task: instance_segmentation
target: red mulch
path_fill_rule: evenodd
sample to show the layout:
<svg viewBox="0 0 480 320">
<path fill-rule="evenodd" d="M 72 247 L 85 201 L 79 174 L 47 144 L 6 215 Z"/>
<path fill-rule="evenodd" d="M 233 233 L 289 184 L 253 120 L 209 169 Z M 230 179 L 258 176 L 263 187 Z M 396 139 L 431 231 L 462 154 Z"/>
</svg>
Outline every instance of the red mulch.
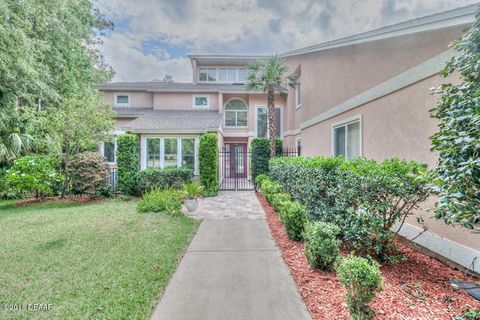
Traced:
<svg viewBox="0 0 480 320">
<path fill-rule="evenodd" d="M 52 197 L 48 197 L 43 199 L 37 198 L 39 199 L 34 199 L 26 200 L 15 203 L 15 206 L 22 207 L 29 206 L 37 204 L 46 203 L 60 203 L 64 204 L 69 203 L 77 203 L 82 204 L 90 202 L 96 202 L 105 201 L 105 199 L 94 199 L 90 197 L 82 197 L 66 198 Z"/>
<path fill-rule="evenodd" d="M 451 320 L 453 316 L 460 315 L 463 309 L 468 308 L 472 309 L 480 308 L 480 302 L 469 296 L 463 291 L 455 291 L 449 287 L 449 280 L 453 278 L 476 281 L 472 278 L 466 279 L 463 273 L 454 269 L 435 259 L 426 256 L 398 241 L 397 246 L 407 259 L 396 264 L 385 264 L 381 268 L 384 290 L 376 295 L 370 306 L 375 315 L 374 319 L 417 319 L 440 319 Z M 282 224 L 274 210 L 266 201 L 262 195 L 258 193 L 258 198 L 266 213 L 267 219 L 271 232 L 296 283 L 300 294 L 305 302 L 313 320 L 342 319 L 349 319 L 349 314 L 344 298 L 344 291 L 338 281 L 334 271 L 324 271 L 310 268 L 303 252 L 303 243 L 295 241 L 289 239 Z"/>
</svg>

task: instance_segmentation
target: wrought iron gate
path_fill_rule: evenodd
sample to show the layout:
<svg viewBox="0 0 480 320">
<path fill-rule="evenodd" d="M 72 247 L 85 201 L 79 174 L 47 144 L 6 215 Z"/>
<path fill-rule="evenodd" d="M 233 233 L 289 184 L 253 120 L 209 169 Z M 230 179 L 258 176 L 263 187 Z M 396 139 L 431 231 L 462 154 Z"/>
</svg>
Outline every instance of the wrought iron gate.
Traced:
<svg viewBox="0 0 480 320">
<path fill-rule="evenodd" d="M 253 170 L 254 162 L 251 158 L 251 153 L 248 149 L 246 143 L 228 143 L 219 151 L 219 167 L 220 189 L 223 190 L 254 190 L 253 176 L 255 176 Z"/>
</svg>

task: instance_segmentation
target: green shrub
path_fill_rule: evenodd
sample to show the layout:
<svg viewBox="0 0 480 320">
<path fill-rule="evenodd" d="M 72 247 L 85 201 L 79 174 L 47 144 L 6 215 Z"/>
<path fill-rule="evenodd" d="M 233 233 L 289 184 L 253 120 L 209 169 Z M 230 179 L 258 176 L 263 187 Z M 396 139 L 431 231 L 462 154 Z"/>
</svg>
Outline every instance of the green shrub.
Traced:
<svg viewBox="0 0 480 320">
<path fill-rule="evenodd" d="M 336 269 L 339 280 L 346 291 L 346 301 L 349 308 L 351 319 L 358 320 L 370 319 L 372 317 L 372 313 L 367 306 L 370 301 L 375 297 L 375 293 L 381 289 L 382 277 L 380 271 L 379 264 L 375 261 L 351 255 L 341 260 Z"/>
<path fill-rule="evenodd" d="M 273 199 L 273 196 L 284 191 L 284 190 L 281 184 L 275 182 L 270 180 L 271 179 L 266 179 L 262 181 L 262 183 L 261 190 L 267 201 L 271 204 Z"/>
<path fill-rule="evenodd" d="M 166 189 L 155 189 L 148 191 L 138 203 L 138 208 L 137 206 L 139 212 L 160 212 L 168 214 L 174 214 L 178 213 L 181 207 L 182 201 L 182 196 L 180 191 L 172 188 Z"/>
<path fill-rule="evenodd" d="M 183 193 L 187 199 L 194 199 L 203 196 L 204 188 L 204 187 L 195 182 L 191 182 L 193 183 L 187 183 L 183 185 Z"/>
<path fill-rule="evenodd" d="M 268 175 L 264 174 L 259 174 L 255 179 L 256 184 L 259 186 L 261 186 L 263 180 L 264 181 L 266 179 L 270 179 Z"/>
<path fill-rule="evenodd" d="M 14 199 L 19 197 L 20 195 L 18 192 L 8 186 L 6 179 L 7 168 L 0 168 L 0 199 Z"/>
<path fill-rule="evenodd" d="M 75 155 L 68 164 L 66 172 L 71 182 L 72 188 L 72 192 L 75 194 L 84 194 L 92 197 L 96 197 L 102 194 L 105 194 L 109 189 L 109 171 L 108 164 L 105 158 L 97 152 L 86 152 Z"/>
<path fill-rule="evenodd" d="M 23 157 L 16 160 L 11 168 L 7 170 L 5 178 L 7 187 L 21 194 L 30 193 L 34 193 L 35 197 L 39 197 L 43 198 L 47 196 L 52 195 L 56 187 L 57 183 L 61 181 L 61 176 L 57 170 L 59 164 L 58 160 L 50 156 L 37 155 Z"/>
<path fill-rule="evenodd" d="M 480 309 L 472 310 L 466 309 L 468 310 L 464 310 L 462 315 L 461 316 L 457 316 L 452 320 L 480 320 Z"/>
<path fill-rule="evenodd" d="M 268 138 L 254 138 L 251 142 L 251 155 L 252 162 L 251 169 L 254 174 L 254 178 L 259 175 L 269 173 L 269 161 L 271 157 L 270 152 L 270 142 Z M 276 139 L 276 154 L 281 155 L 283 150 L 282 149 L 282 139 Z M 256 167 L 253 166 L 256 165 Z"/>
<path fill-rule="evenodd" d="M 182 188 L 183 184 L 193 182 L 193 171 L 188 168 L 150 168 L 137 172 L 135 179 L 135 192 L 137 195 L 141 195 L 153 189 L 175 188 L 179 189 Z"/>
<path fill-rule="evenodd" d="M 282 203 L 282 207 L 280 211 L 280 217 L 285 227 L 286 232 L 289 238 L 293 240 L 298 241 L 302 240 L 306 221 L 306 211 L 305 207 L 296 201 L 286 201 Z"/>
<path fill-rule="evenodd" d="M 287 193 L 283 192 L 275 194 L 272 197 L 272 201 L 271 203 L 277 213 L 280 213 L 284 203 L 291 200 L 291 196 Z"/>
<path fill-rule="evenodd" d="M 126 195 L 131 195 L 135 194 L 136 183 L 135 182 L 139 164 L 139 154 L 138 139 L 136 135 L 130 134 L 122 134 L 117 137 L 117 156 L 118 178 L 118 185 L 119 191 Z"/>
<path fill-rule="evenodd" d="M 315 222 L 309 222 L 305 224 L 304 239 L 305 244 L 304 251 L 305 255 L 311 267 L 325 269 L 330 269 L 339 257 L 339 248 L 341 241 L 337 238 L 340 232 L 340 228 L 334 224 L 317 221 Z"/>
<path fill-rule="evenodd" d="M 200 139 L 199 148 L 199 160 L 200 178 L 200 182 L 205 188 L 205 195 L 209 196 L 213 196 L 217 194 L 219 190 L 218 169 L 218 164 L 219 160 L 218 155 L 218 139 L 217 134 L 213 133 L 208 133 L 201 135 Z"/>
</svg>

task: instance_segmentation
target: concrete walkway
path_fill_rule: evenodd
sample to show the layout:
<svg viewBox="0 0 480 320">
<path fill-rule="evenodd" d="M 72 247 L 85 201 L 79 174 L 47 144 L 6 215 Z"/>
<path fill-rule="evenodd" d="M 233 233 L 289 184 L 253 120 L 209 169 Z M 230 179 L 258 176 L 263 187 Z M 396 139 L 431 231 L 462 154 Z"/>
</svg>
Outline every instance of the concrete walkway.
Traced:
<svg viewBox="0 0 480 320">
<path fill-rule="evenodd" d="M 152 317 L 156 320 L 295 320 L 311 319 L 300 297 L 287 267 L 271 236 L 262 208 L 253 192 L 224 192 L 217 197 L 203 200 L 199 207 L 199 217 L 205 218 L 181 261 Z"/>
</svg>

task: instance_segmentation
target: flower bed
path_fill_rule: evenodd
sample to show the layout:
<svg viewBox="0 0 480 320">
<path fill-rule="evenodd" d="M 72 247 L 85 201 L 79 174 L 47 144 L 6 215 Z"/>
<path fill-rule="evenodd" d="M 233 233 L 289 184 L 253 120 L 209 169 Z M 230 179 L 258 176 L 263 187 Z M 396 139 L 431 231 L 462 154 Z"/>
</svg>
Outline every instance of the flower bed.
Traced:
<svg viewBox="0 0 480 320">
<path fill-rule="evenodd" d="M 373 319 L 440 319 L 451 320 L 453 316 L 460 315 L 464 308 L 480 308 L 480 303 L 462 291 L 454 291 L 449 285 L 449 280 L 454 278 L 467 280 L 462 273 L 451 268 L 437 260 L 426 256 L 397 241 L 396 245 L 405 256 L 407 260 L 394 264 L 384 264 L 381 268 L 384 284 L 384 290 L 377 294 L 370 306 L 375 315 Z M 283 225 L 275 211 L 259 192 L 258 198 L 266 213 L 268 223 L 272 234 L 282 253 L 283 259 L 287 264 L 297 285 L 299 291 L 313 319 L 349 319 L 348 307 L 345 303 L 345 292 L 340 284 L 334 271 L 326 271 L 310 268 L 303 252 L 304 246 L 302 242 L 294 241 L 289 239 Z"/>
</svg>

